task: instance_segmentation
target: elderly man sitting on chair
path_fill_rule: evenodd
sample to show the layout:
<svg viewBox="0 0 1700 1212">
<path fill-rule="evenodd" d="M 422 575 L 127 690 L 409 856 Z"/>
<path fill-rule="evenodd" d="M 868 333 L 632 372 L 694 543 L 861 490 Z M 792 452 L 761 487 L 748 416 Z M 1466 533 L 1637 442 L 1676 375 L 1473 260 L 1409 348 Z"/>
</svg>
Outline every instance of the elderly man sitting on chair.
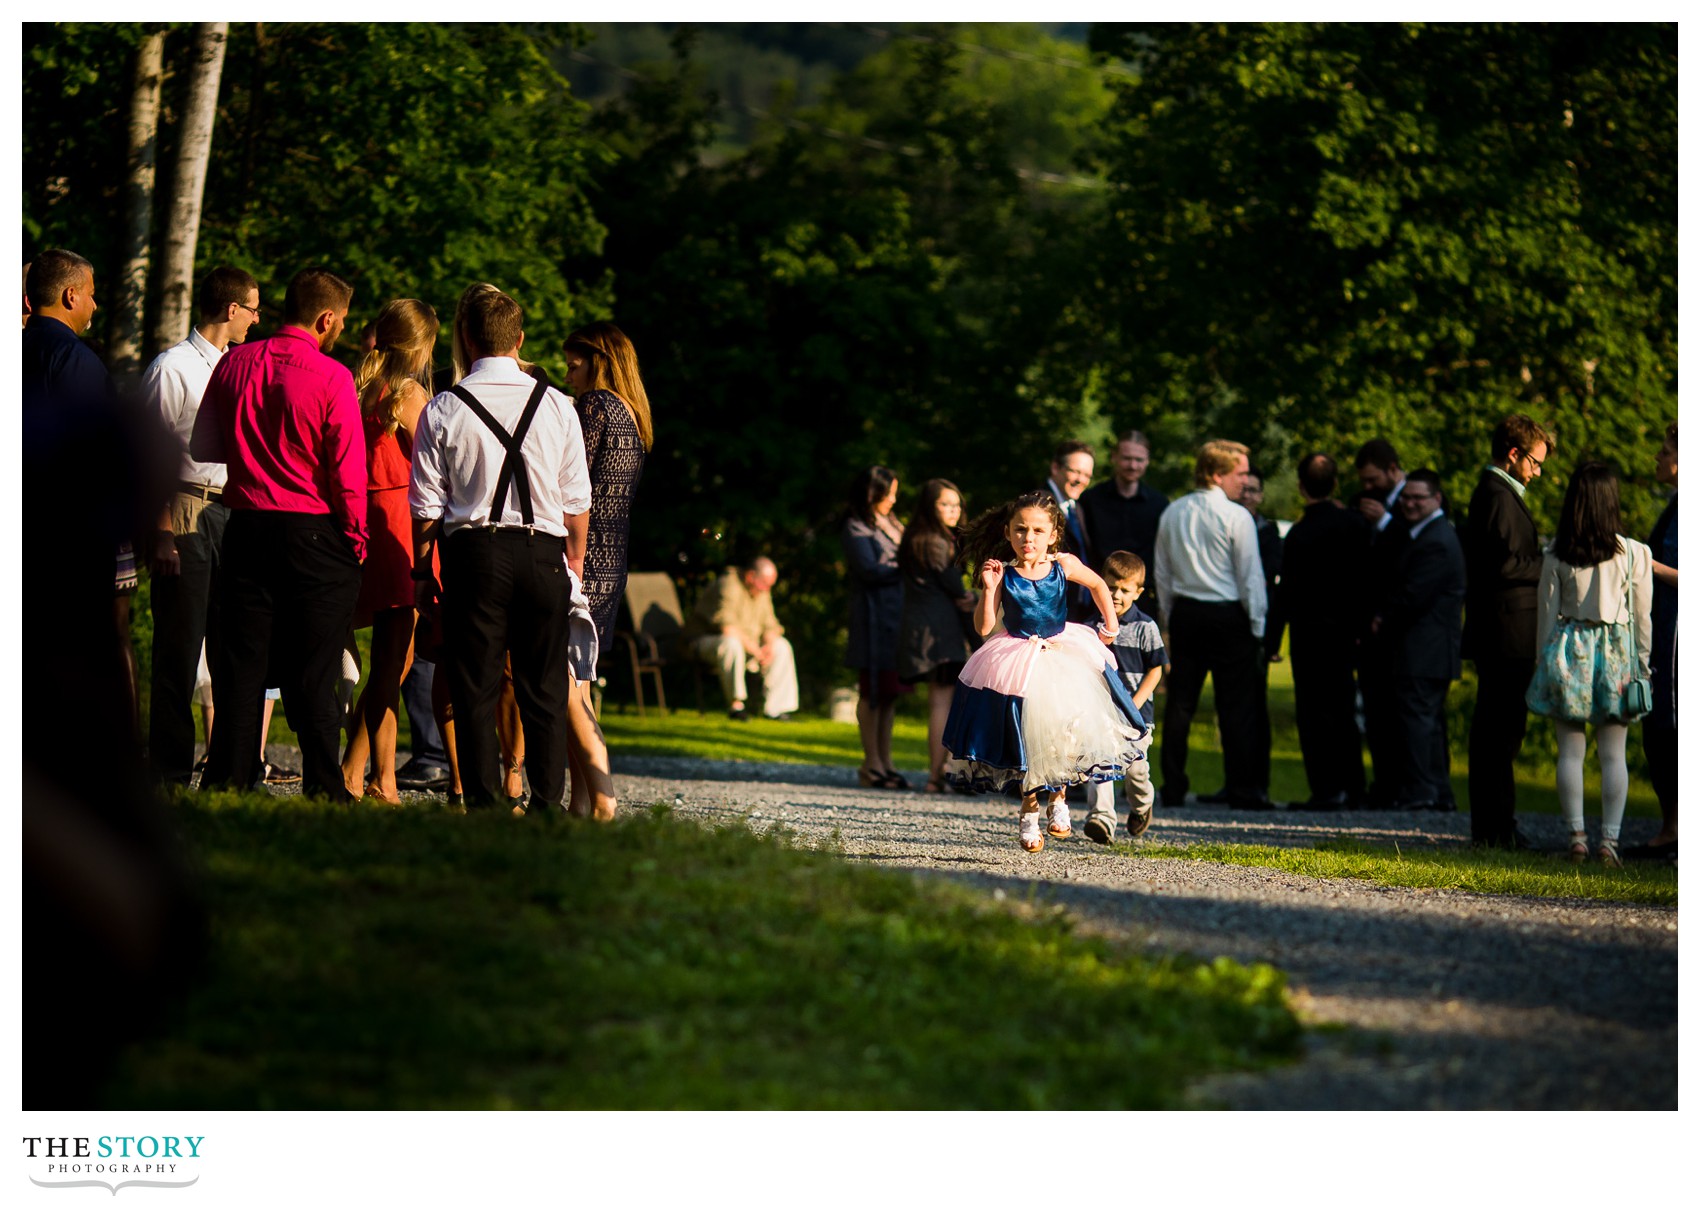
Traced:
<svg viewBox="0 0 1700 1212">
<path fill-rule="evenodd" d="M 798 710 L 798 690 L 793 653 L 774 612 L 770 593 L 777 580 L 777 568 L 767 557 L 760 557 L 741 568 L 730 568 L 699 598 L 685 629 L 685 639 L 693 656 L 717 668 L 732 719 L 748 719 L 746 674 L 759 671 L 763 679 L 763 714 L 769 718 L 783 718 Z"/>
</svg>

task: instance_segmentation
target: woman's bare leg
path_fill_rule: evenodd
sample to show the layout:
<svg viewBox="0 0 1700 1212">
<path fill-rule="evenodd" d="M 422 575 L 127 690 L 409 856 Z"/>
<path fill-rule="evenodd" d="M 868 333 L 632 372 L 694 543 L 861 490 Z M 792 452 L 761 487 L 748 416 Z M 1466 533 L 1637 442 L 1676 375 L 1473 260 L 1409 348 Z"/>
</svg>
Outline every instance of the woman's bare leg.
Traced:
<svg viewBox="0 0 1700 1212">
<path fill-rule="evenodd" d="M 929 760 L 929 781 L 942 789 L 944 782 L 944 765 L 948 758 L 942 739 L 955 689 L 954 682 L 938 683 L 929 683 L 929 713 L 928 736 Z"/>
<path fill-rule="evenodd" d="M 400 803 L 395 763 L 400 685 L 412 663 L 415 610 L 403 607 L 380 612 L 374 620 L 370 673 L 360 701 L 358 714 L 371 747 L 372 771 L 368 787 L 376 790 L 376 797 L 391 803 Z"/>
<path fill-rule="evenodd" d="M 508 797 L 517 798 L 524 794 L 522 774 L 525 752 L 525 739 L 513 683 L 511 654 L 505 654 L 503 678 L 497 705 L 497 723 L 498 737 L 505 765 L 504 788 Z"/>
<path fill-rule="evenodd" d="M 617 806 L 606 743 L 591 707 L 588 682 L 574 679 L 568 702 L 569 737 L 568 741 L 569 767 L 572 773 L 572 787 L 569 799 L 569 810 L 581 815 L 588 813 L 600 821 L 613 820 Z"/>
<path fill-rule="evenodd" d="M 452 795 L 462 795 L 463 789 L 456 745 L 455 728 L 452 701 L 450 697 L 447 678 L 439 661 L 435 668 L 432 680 L 432 702 L 433 714 L 438 725 L 450 771 L 451 791 Z"/>
</svg>

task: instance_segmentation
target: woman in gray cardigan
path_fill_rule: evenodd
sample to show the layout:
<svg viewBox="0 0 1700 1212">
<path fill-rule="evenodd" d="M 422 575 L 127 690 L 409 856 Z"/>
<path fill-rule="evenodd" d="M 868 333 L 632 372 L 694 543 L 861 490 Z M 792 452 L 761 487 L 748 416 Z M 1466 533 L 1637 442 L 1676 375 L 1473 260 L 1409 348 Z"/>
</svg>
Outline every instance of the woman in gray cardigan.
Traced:
<svg viewBox="0 0 1700 1212">
<path fill-rule="evenodd" d="M 898 554 L 903 600 L 897 665 L 899 676 L 907 683 L 927 682 L 929 697 L 929 775 L 925 790 L 936 794 L 947 790 L 942 771 L 947 755 L 941 739 L 959 674 L 971 651 L 963 622 L 971 616 L 979 595 L 966 588 L 958 560 L 960 541 L 957 528 L 963 512 L 960 492 L 950 481 L 934 478 L 923 485 L 911 524 L 906 528 Z"/>
<path fill-rule="evenodd" d="M 898 488 L 895 472 L 878 464 L 860 473 L 852 484 L 840 535 L 851 579 L 849 629 L 845 665 L 860 672 L 857 716 L 865 762 L 858 775 L 862 786 L 907 789 L 910 783 L 893 767 L 891 749 L 896 699 L 909 691 L 897 675 L 897 646 L 902 597 L 896 552 L 904 530 L 893 514 Z"/>
</svg>

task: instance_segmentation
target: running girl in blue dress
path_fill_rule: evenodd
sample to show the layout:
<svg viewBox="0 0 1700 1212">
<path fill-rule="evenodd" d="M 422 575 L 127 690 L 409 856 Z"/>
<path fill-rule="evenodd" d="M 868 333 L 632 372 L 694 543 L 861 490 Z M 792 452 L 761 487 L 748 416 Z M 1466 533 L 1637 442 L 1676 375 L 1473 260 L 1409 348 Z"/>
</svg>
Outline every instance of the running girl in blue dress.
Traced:
<svg viewBox="0 0 1700 1212">
<path fill-rule="evenodd" d="M 1049 491 L 1030 492 L 976 519 L 965 536 L 964 560 L 981 563 L 978 576 L 983 592 L 974 614 L 976 629 L 988 639 L 963 668 L 942 739 L 950 755 L 945 774 L 956 786 L 995 792 L 1018 780 L 1023 794 L 1018 835 L 1024 850 L 1041 851 L 1046 833 L 1062 839 L 1073 833 L 1064 792 L 1072 784 L 1120 779 L 1142 755 L 1137 744 L 1148 731 L 1117 671 L 1107 646 L 1116 636 L 1066 621 L 1068 581 L 1087 588 L 1105 620 L 1117 618 L 1104 580 L 1072 555 L 1057 551 L 1065 522 Z M 1040 795 L 1046 795 L 1042 825 Z"/>
</svg>

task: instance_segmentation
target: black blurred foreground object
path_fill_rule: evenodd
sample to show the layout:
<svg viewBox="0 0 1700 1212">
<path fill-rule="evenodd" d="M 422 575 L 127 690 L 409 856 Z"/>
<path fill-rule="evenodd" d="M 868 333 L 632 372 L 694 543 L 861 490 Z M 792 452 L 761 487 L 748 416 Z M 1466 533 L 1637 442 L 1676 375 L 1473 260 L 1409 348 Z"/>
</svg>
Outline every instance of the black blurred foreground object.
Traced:
<svg viewBox="0 0 1700 1212">
<path fill-rule="evenodd" d="M 104 399 L 47 398 L 25 387 L 23 406 L 24 499 L 54 502 L 42 525 L 24 527 L 21 579 L 25 684 L 31 699 L 22 721 L 23 912 L 23 1106 L 29 1110 L 91 1107 L 118 1053 L 158 1021 L 163 1007 L 184 990 L 203 950 L 206 926 L 177 845 L 169 812 L 145 777 L 113 613 L 114 555 L 120 541 L 150 531 L 174 483 L 177 454 L 168 434 L 132 403 Z"/>
</svg>

